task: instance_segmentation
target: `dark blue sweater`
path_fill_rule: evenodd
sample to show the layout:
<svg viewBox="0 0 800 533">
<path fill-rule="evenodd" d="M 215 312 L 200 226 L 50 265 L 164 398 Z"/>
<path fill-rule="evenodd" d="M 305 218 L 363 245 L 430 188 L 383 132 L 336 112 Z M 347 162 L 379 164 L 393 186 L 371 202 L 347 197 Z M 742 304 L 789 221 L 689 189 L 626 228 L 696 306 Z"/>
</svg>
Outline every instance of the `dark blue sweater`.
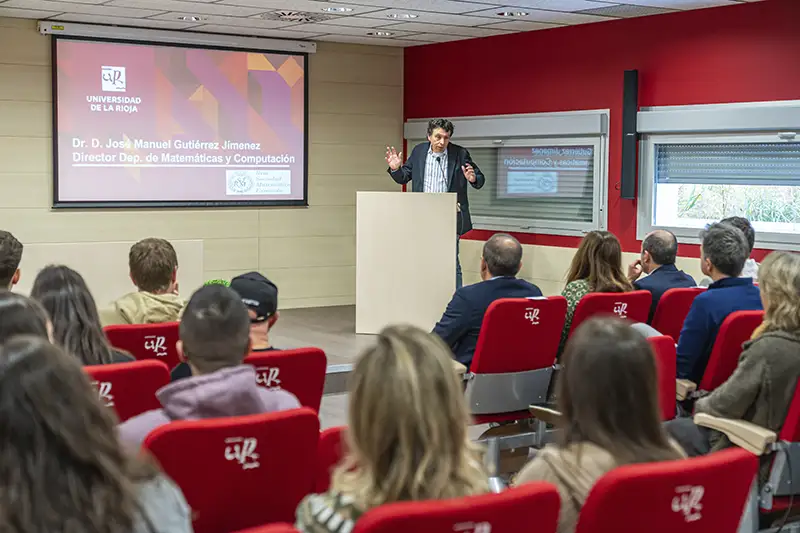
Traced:
<svg viewBox="0 0 800 533">
<path fill-rule="evenodd" d="M 721 324 L 728 315 L 735 311 L 763 309 L 759 289 L 753 283 L 752 278 L 725 278 L 711 284 L 706 291 L 695 298 L 683 326 L 677 347 L 677 379 L 689 379 L 698 384 L 700 383 Z"/>
</svg>

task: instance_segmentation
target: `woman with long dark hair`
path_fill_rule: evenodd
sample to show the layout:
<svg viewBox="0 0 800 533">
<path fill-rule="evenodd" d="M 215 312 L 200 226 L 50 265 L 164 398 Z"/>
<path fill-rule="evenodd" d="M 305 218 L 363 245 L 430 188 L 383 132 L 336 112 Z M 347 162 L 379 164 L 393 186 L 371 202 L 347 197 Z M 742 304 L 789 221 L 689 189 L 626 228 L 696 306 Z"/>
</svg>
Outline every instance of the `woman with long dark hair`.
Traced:
<svg viewBox="0 0 800 533">
<path fill-rule="evenodd" d="M 39 303 L 23 295 L 0 289 L 0 344 L 16 335 L 30 335 L 49 340 L 51 336 L 52 326 L 46 312 Z"/>
<path fill-rule="evenodd" d="M 53 341 L 75 356 L 85 365 L 93 365 L 134 361 L 133 357 L 114 349 L 109 343 L 102 329 L 95 301 L 83 277 L 75 271 L 63 265 L 50 265 L 41 270 L 34 281 L 30 296 L 40 302 L 50 316 L 53 327 Z"/>
<path fill-rule="evenodd" d="M 558 533 L 568 533 L 574 530 L 582 504 L 597 479 L 617 466 L 683 458 L 684 454 L 677 444 L 669 440 L 661 423 L 655 357 L 647 340 L 624 321 L 613 318 L 595 318 L 583 323 L 569 340 L 563 359 L 564 366 L 557 379 L 557 402 L 563 418 L 559 443 L 545 446 L 520 473 L 515 482 L 547 481 L 557 485 L 562 501 Z"/>
<path fill-rule="evenodd" d="M 97 393 L 77 361 L 58 347 L 41 338 L 18 335 L 0 347 L 0 466 L 0 531 L 14 533 L 62 532 L 67 533 L 191 533 L 190 512 L 180 491 L 151 464 L 137 459 L 123 450 L 116 436 L 114 415 L 98 400 Z"/>
</svg>

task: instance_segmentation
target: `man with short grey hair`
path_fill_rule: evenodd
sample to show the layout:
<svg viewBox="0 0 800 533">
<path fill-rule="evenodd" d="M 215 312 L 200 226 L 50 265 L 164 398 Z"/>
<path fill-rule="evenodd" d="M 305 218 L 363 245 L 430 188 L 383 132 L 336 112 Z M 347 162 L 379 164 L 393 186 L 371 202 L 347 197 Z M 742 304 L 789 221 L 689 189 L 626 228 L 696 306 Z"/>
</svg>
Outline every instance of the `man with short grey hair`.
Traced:
<svg viewBox="0 0 800 533">
<path fill-rule="evenodd" d="M 743 310 L 763 310 L 759 289 L 752 282 L 752 278 L 738 278 L 749 255 L 749 248 L 745 235 L 738 229 L 728 224 L 714 223 L 701 233 L 701 268 L 703 273 L 711 278 L 712 282 L 707 291 L 696 297 L 685 320 L 680 336 L 677 348 L 677 379 L 688 379 L 699 384 L 704 372 L 720 326 L 726 317 L 733 312 Z"/>
<path fill-rule="evenodd" d="M 457 290 L 433 332 L 439 335 L 451 348 L 457 361 L 469 368 L 473 357 L 484 315 L 489 305 L 497 299 L 536 297 L 543 295 L 536 285 L 516 277 L 522 266 L 522 246 L 513 236 L 506 234 L 495 234 L 484 244 L 480 267 L 482 281 L 476 284 L 463 287 Z"/>
<path fill-rule="evenodd" d="M 646 290 L 652 293 L 652 302 L 648 322 L 652 321 L 656 309 L 661 298 L 666 291 L 673 288 L 684 288 L 696 286 L 695 280 L 690 276 L 675 266 L 678 248 L 678 243 L 674 234 L 666 230 L 655 230 L 647 235 L 642 243 L 641 257 L 628 267 L 628 277 L 636 290 Z M 647 277 L 639 279 L 643 272 Z"/>
</svg>

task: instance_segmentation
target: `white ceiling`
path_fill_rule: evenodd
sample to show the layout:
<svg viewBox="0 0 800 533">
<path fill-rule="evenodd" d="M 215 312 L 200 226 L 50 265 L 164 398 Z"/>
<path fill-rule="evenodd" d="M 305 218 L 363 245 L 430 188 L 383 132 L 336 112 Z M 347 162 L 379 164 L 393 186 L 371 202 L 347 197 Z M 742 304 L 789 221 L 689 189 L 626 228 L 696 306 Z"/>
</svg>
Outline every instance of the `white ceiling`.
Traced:
<svg viewBox="0 0 800 533">
<path fill-rule="evenodd" d="M 0 17 L 15 17 L 229 34 L 397 46 L 410 46 L 527 31 L 702 8 L 735 5 L 759 0 L 310 0 L 0 0 Z M 280 11 L 300 12 L 313 19 L 313 23 L 279 19 Z M 501 17 L 500 12 L 521 13 L 514 17 Z M 325 8 L 347 8 L 345 12 L 329 12 Z M 375 32 L 390 33 L 385 36 L 368 35 Z M 187 17 L 194 17 L 200 20 L 183 20 Z"/>
</svg>

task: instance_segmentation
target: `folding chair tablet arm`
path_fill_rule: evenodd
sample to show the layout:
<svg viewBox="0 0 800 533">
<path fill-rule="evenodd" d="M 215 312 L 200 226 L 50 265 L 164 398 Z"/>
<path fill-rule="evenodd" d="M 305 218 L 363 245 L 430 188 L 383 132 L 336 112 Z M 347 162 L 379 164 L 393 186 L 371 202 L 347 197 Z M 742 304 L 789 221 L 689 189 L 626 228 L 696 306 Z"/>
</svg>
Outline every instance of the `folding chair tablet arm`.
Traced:
<svg viewBox="0 0 800 533">
<path fill-rule="evenodd" d="M 678 401 L 682 401 L 690 397 L 697 389 L 697 384 L 687 379 L 676 379 L 676 397 Z"/>
<path fill-rule="evenodd" d="M 732 443 L 758 456 L 765 455 L 773 451 L 778 438 L 777 433 L 752 423 L 743 420 L 722 418 L 704 413 L 696 413 L 693 419 L 696 425 L 718 431 L 726 435 Z"/>
<path fill-rule="evenodd" d="M 531 415 L 538 420 L 552 425 L 558 427 L 562 421 L 562 415 L 559 411 L 545 407 L 536 405 L 532 405 L 528 407 Z"/>
</svg>

